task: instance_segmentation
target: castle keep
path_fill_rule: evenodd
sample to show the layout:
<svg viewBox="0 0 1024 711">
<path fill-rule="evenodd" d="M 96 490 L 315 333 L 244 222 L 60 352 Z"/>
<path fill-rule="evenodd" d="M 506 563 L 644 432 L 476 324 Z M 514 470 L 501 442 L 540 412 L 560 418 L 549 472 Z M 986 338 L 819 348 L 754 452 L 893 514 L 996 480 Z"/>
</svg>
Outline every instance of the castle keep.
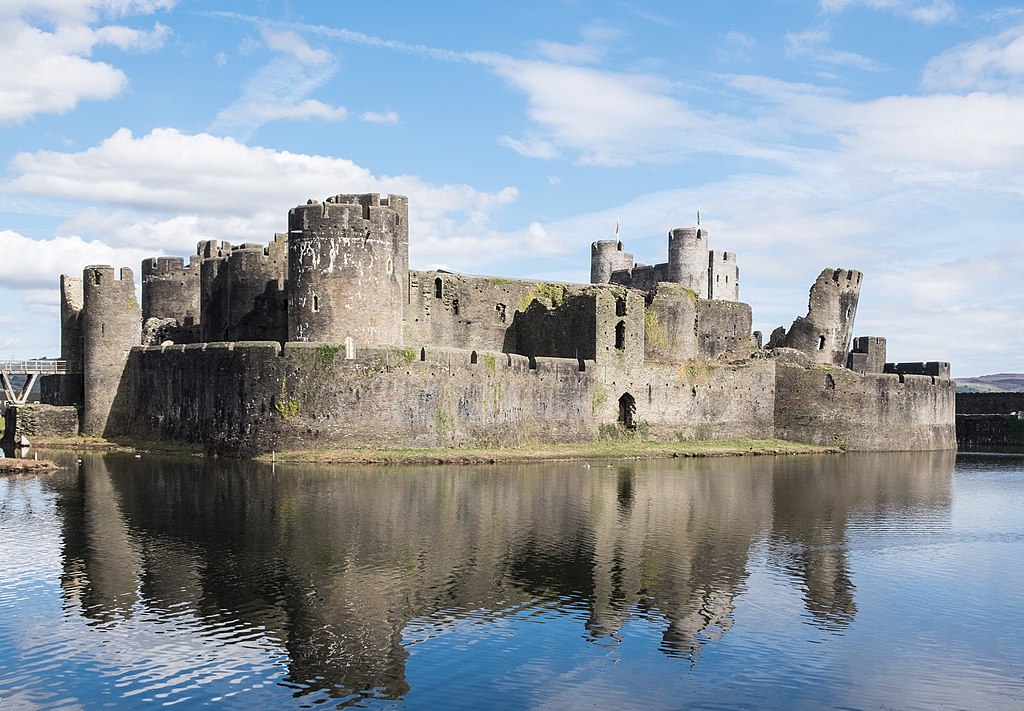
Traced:
<svg viewBox="0 0 1024 711">
<path fill-rule="evenodd" d="M 655 265 L 636 264 L 619 241 L 597 241 L 591 248 L 591 284 L 552 283 L 409 269 L 408 201 L 404 196 L 338 195 L 292 208 L 287 229 L 267 245 L 202 242 L 189 260 L 161 257 L 142 262 L 142 308 L 136 302 L 132 270 L 90 265 L 81 280 L 61 277 L 63 357 L 82 355 L 85 376 L 48 376 L 43 396 L 54 404 L 77 404 L 83 434 L 204 444 L 217 453 L 247 455 L 284 449 L 369 446 L 501 446 L 631 435 L 659 439 L 782 438 L 863 450 L 939 450 L 955 448 L 954 389 L 947 363 L 885 363 L 885 338 L 852 336 L 862 277 L 858 271 L 825 268 L 810 290 L 808 313 L 772 333 L 766 345 L 751 329 L 751 308 L 740 300 L 737 255 L 710 249 L 707 229 L 674 228 L 668 235 L 668 262 Z"/>
</svg>

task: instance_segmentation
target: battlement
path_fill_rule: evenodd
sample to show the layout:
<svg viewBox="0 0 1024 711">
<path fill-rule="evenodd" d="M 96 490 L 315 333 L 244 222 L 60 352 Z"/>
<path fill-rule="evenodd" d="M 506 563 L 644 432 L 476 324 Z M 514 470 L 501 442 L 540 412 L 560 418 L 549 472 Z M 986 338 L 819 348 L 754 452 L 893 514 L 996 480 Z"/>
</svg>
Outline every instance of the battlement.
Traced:
<svg viewBox="0 0 1024 711">
<path fill-rule="evenodd" d="M 950 364 L 947 362 L 939 362 L 934 362 L 885 363 L 883 372 L 887 374 L 908 375 L 920 375 L 946 378 L 950 378 Z"/>
<path fill-rule="evenodd" d="M 861 336 L 854 339 L 853 346 L 848 359 L 847 368 L 861 374 L 872 373 L 880 373 L 884 372 L 886 352 L 886 339 L 882 337 Z"/>
<path fill-rule="evenodd" d="M 123 267 L 118 270 L 109 265 L 91 265 L 84 268 L 83 273 L 83 283 L 89 287 L 103 286 L 117 284 L 120 289 L 126 283 L 130 283 L 134 293 L 134 278 L 132 269 L 127 267 Z"/>
<path fill-rule="evenodd" d="M 213 240 L 205 240 L 197 243 L 197 256 L 203 259 L 216 258 L 222 258 L 228 254 L 231 250 L 232 246 L 230 242 Z"/>
<path fill-rule="evenodd" d="M 863 275 L 860 271 L 844 269 L 825 269 L 819 277 L 819 280 L 825 279 L 829 279 L 839 286 L 841 290 L 852 291 L 859 291 Z"/>
</svg>

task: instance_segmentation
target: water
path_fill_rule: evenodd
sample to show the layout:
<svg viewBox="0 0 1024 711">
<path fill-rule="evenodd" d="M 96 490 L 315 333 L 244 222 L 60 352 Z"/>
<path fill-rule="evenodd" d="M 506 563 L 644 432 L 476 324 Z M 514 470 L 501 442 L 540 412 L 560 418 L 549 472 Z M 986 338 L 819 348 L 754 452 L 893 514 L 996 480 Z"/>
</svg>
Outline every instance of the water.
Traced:
<svg viewBox="0 0 1024 711">
<path fill-rule="evenodd" d="M 417 468 L 337 468 L 123 455 L 64 457 L 65 472 L 0 478 L 0 711 L 27 708 L 297 708 L 302 707 L 429 708 L 1024 709 L 1024 455 L 930 453 L 672 460 L 649 462 Z"/>
</svg>

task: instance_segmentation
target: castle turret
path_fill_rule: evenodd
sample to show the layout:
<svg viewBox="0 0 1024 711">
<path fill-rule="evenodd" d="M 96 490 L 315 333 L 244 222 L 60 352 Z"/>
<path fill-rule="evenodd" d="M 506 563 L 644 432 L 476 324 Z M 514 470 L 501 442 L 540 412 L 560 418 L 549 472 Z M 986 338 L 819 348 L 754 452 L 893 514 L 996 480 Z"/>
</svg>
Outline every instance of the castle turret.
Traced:
<svg viewBox="0 0 1024 711">
<path fill-rule="evenodd" d="M 792 348 L 803 352 L 815 363 L 842 366 L 847 365 L 862 277 L 860 271 L 841 269 L 824 269 L 810 289 L 807 317 L 798 317 L 787 332 L 780 327 L 772 336 L 769 348 L 783 347 Z"/>
<path fill-rule="evenodd" d="M 317 341 L 340 343 L 351 337 L 356 345 L 400 345 L 402 341 L 402 310 L 405 299 L 403 288 L 408 275 L 408 201 L 406 197 L 394 195 L 382 199 L 378 194 L 336 195 L 321 203 L 313 201 L 294 208 L 289 212 L 288 259 L 288 339 L 294 341 Z"/>
<path fill-rule="evenodd" d="M 194 255 L 187 266 L 181 257 L 154 257 L 143 260 L 141 277 L 142 313 L 144 321 L 151 318 L 164 319 L 172 318 L 183 324 L 188 316 L 198 323 L 200 314 L 200 282 L 199 255 Z"/>
<path fill-rule="evenodd" d="M 708 252 L 708 298 L 714 300 L 739 301 L 739 272 L 735 253 L 712 250 Z"/>
<path fill-rule="evenodd" d="M 668 281 L 681 284 L 695 292 L 700 299 L 707 299 L 709 294 L 708 285 L 708 265 L 709 256 L 708 249 L 709 233 L 702 228 L 677 228 L 670 231 L 668 237 Z"/>
<path fill-rule="evenodd" d="M 592 243 L 591 272 L 590 283 L 597 284 L 611 283 L 611 274 L 616 271 L 633 269 L 634 263 L 632 254 L 624 253 L 621 241 L 615 240 L 601 240 Z"/>
<path fill-rule="evenodd" d="M 84 406 L 81 429 L 84 435 L 103 436 L 110 432 L 121 432 L 127 413 L 114 405 L 118 395 L 126 395 L 120 386 L 130 348 L 141 343 L 141 310 L 136 297 L 132 270 L 127 268 L 122 268 L 118 279 L 112 266 L 87 266 L 83 272 L 83 300 L 82 323 L 84 366 Z"/>
<path fill-rule="evenodd" d="M 208 240 L 197 243 L 197 254 L 200 258 L 200 342 L 222 342 L 228 340 L 229 320 L 229 293 L 226 286 L 226 275 L 222 278 L 220 273 L 232 248 L 231 243 Z"/>
</svg>

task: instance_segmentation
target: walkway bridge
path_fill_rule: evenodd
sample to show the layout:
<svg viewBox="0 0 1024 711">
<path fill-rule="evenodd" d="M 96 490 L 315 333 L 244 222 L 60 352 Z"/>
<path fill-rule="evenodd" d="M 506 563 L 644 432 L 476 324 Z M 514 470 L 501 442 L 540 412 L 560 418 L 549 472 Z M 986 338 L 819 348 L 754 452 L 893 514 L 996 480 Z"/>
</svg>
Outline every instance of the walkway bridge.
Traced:
<svg viewBox="0 0 1024 711">
<path fill-rule="evenodd" d="M 82 373 L 82 363 L 77 361 L 37 359 L 39 360 L 20 360 L 0 361 L 0 385 L 2 385 L 4 399 L 11 405 L 17 406 L 26 405 L 30 393 L 40 375 L 54 375 L 77 374 Z M 23 375 L 27 376 L 20 389 L 15 389 L 11 381 L 11 375 Z"/>
</svg>

